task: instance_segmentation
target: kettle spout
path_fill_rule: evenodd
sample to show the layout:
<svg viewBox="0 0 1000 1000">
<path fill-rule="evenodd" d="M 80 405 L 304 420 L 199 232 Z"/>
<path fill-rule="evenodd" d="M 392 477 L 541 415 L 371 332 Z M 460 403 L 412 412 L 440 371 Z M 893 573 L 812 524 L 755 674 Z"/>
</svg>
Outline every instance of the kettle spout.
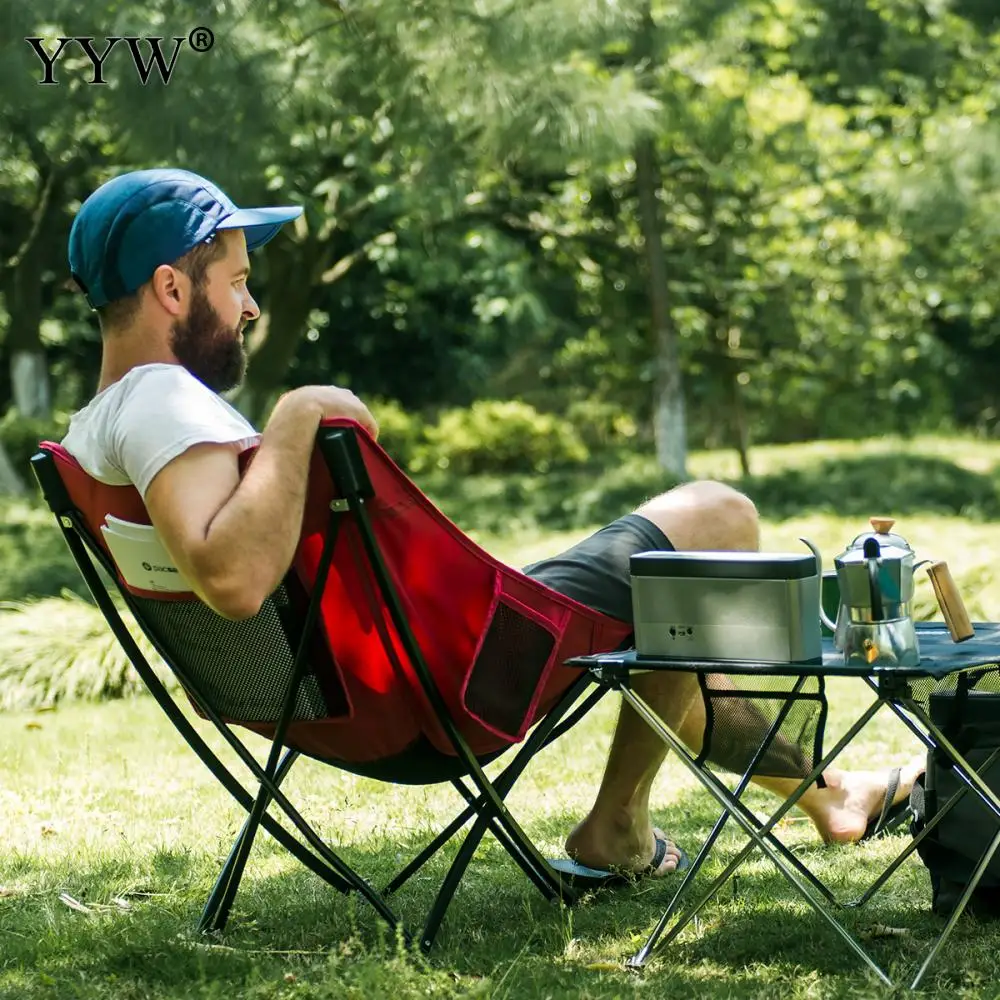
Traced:
<svg viewBox="0 0 1000 1000">
<path fill-rule="evenodd" d="M 816 558 L 817 575 L 822 585 L 822 559 L 821 554 L 817 547 L 808 539 L 800 537 L 800 541 L 804 543 L 811 551 Z M 836 624 L 828 615 L 822 605 L 822 587 L 821 589 L 820 603 L 818 609 L 819 613 L 819 617 L 823 625 L 833 633 L 836 633 Z"/>
</svg>

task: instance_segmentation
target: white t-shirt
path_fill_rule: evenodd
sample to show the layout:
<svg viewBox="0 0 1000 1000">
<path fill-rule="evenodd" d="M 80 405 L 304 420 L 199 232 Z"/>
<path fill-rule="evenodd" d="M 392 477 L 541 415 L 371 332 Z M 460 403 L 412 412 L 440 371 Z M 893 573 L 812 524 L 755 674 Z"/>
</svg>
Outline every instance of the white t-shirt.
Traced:
<svg viewBox="0 0 1000 1000">
<path fill-rule="evenodd" d="M 96 396 L 71 418 L 69 430 L 62 444 L 94 479 L 110 485 L 134 484 L 144 499 L 151 481 L 162 468 L 193 445 L 204 443 L 232 444 L 237 452 L 260 442 L 260 433 L 234 408 L 180 365 L 158 363 L 138 366 Z"/>
</svg>

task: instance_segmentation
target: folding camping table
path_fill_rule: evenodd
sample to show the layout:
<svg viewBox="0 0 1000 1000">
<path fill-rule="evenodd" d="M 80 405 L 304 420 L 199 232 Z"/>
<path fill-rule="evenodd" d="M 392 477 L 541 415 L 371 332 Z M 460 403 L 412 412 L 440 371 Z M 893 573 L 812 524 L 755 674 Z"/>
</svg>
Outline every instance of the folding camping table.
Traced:
<svg viewBox="0 0 1000 1000">
<path fill-rule="evenodd" d="M 976 624 L 974 638 L 956 645 L 943 625 L 923 622 L 916 627 L 922 656 L 918 667 L 844 664 L 842 655 L 825 637 L 821 663 L 773 663 L 666 659 L 640 656 L 634 650 L 577 657 L 567 663 L 588 669 L 598 684 L 617 690 L 724 809 L 647 940 L 626 964 L 634 970 L 643 967 L 658 943 L 667 944 L 689 924 L 757 846 L 848 947 L 887 985 L 893 985 L 887 974 L 836 916 L 837 908 L 861 906 L 872 898 L 964 793 L 971 790 L 1000 821 L 1000 799 L 982 778 L 993 757 L 977 772 L 932 718 L 928 703 L 932 692 L 950 688 L 959 691 L 991 686 L 1000 690 L 1000 624 Z M 842 903 L 776 836 L 773 828 L 883 706 L 891 710 L 926 747 L 937 749 L 950 759 L 962 786 L 860 897 Z M 777 739 L 793 707 L 803 699 L 819 705 L 820 719 L 815 738 L 814 764 L 795 789 L 766 820 L 759 819 L 741 800 L 742 794 Z M 743 772 L 731 790 L 704 762 L 711 745 L 712 712 L 707 699 L 726 693 L 710 687 L 713 675 L 736 683 L 735 696 L 747 699 L 758 697 L 780 702 L 764 740 L 750 750 Z M 677 671 L 695 674 L 707 703 L 706 747 L 698 755 L 684 745 L 657 714 L 630 686 L 632 675 L 649 671 Z M 873 701 L 824 756 L 821 749 L 826 706 L 825 679 L 834 676 L 858 678 L 874 692 Z M 689 904 L 686 893 L 730 816 L 750 839 L 709 886 Z M 1000 843 L 1000 825 L 975 868 L 958 905 L 931 946 L 910 987 L 916 989 L 962 913 Z"/>
</svg>

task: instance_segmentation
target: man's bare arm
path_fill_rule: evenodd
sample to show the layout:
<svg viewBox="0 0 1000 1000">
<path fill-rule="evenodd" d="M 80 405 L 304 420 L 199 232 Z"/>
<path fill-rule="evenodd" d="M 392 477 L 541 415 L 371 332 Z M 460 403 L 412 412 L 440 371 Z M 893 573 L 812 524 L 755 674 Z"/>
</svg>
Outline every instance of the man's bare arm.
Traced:
<svg viewBox="0 0 1000 1000">
<path fill-rule="evenodd" d="M 274 409 L 254 459 L 241 480 L 237 453 L 231 445 L 204 444 L 193 447 L 169 463 L 154 478 L 145 496 L 150 517 L 170 554 L 203 600 L 224 616 L 237 619 L 254 615 L 268 595 L 276 588 L 291 564 L 300 536 L 310 457 L 321 418 L 348 415 L 374 431 L 378 431 L 369 412 L 352 393 L 333 387 L 305 387 L 284 395 Z"/>
</svg>

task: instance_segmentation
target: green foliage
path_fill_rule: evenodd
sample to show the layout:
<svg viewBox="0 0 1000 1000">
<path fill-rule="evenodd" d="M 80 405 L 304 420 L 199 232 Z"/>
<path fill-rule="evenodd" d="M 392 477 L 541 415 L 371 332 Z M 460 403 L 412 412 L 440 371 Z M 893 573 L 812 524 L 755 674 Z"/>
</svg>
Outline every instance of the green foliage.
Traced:
<svg viewBox="0 0 1000 1000">
<path fill-rule="evenodd" d="M 417 475 L 417 482 L 430 499 L 464 532 L 483 533 L 502 536 L 508 533 L 536 529 L 542 525 L 565 527 L 565 522 L 560 520 L 559 501 L 555 498 L 564 495 L 568 476 L 564 474 L 485 474 L 467 477 L 456 477 L 449 472 L 431 471 Z"/>
<path fill-rule="evenodd" d="M 545 471 L 581 464 L 587 460 L 588 452 L 574 428 L 568 421 L 549 413 L 539 413 L 529 404 L 519 401 L 480 400 L 467 409 L 452 409 L 443 413 L 436 424 L 426 429 L 427 448 L 421 461 L 421 467 L 443 469 L 456 476 L 471 475 L 486 472 L 495 473 Z"/>
<path fill-rule="evenodd" d="M 583 481 L 579 476 L 559 503 L 558 510 L 565 518 L 564 527 L 574 527 L 605 524 L 633 510 L 643 502 L 678 485 L 678 480 L 661 468 L 652 456 L 624 455 L 614 457 L 610 455 L 601 468 Z M 550 522 L 554 526 L 559 522 L 557 517 Z"/>
<path fill-rule="evenodd" d="M 83 598 L 89 593 L 51 512 L 40 504 L 0 497 L 0 600 L 19 599 L 27 597 L 53 597 L 68 589 Z"/>
<path fill-rule="evenodd" d="M 470 477 L 456 477 L 448 473 L 430 473 L 417 476 L 420 486 L 460 528 L 467 532 L 478 532 L 504 537 L 524 531 L 583 529 L 600 526 L 633 510 L 644 501 L 677 485 L 677 481 L 671 477 L 649 456 L 607 453 L 603 461 L 592 461 L 584 466 L 541 474 L 535 473 L 482 474 Z"/>
<path fill-rule="evenodd" d="M 57 413 L 47 419 L 23 417 L 15 409 L 10 409 L 0 420 L 0 438 L 15 469 L 30 485 L 34 484 L 30 471 L 30 459 L 37 452 L 39 442 L 43 440 L 60 441 L 68 429 L 69 413 Z"/>
<path fill-rule="evenodd" d="M 17 710 L 52 706 L 68 700 L 97 701 L 136 695 L 145 689 L 99 610 L 92 605 L 67 592 L 61 597 L 21 603 L 0 603 L 0 710 Z M 148 642 L 142 636 L 137 636 L 140 647 L 152 663 L 160 663 Z M 169 673 L 162 667 L 164 679 Z"/>
<path fill-rule="evenodd" d="M 840 457 L 801 467 L 785 469 L 766 476 L 746 478 L 735 484 L 753 499 L 762 515 L 771 518 L 787 518 L 809 511 L 821 511 L 862 518 L 884 511 L 897 515 L 917 513 L 960 516 L 965 519 L 987 521 L 1000 519 L 1000 481 L 995 473 L 987 474 L 969 470 L 948 459 L 900 451 L 894 454 Z"/>
<path fill-rule="evenodd" d="M 396 402 L 391 400 L 366 401 L 379 426 L 379 443 L 388 453 L 398 465 L 407 470 L 411 469 L 426 442 L 425 425 L 421 418 L 408 411 Z"/>
<path fill-rule="evenodd" d="M 75 409 L 90 393 L 100 363 L 94 324 L 79 296 L 65 292 L 67 231 L 76 203 L 105 178 L 133 166 L 175 163 L 206 171 L 238 199 L 304 204 L 305 215 L 255 258 L 252 285 L 268 317 L 248 338 L 254 350 L 244 408 L 256 415 L 287 385 L 329 381 L 421 409 L 467 406 L 476 399 L 515 398 L 568 418 L 588 451 L 649 440 L 664 341 L 652 329 L 636 170 L 637 143 L 649 137 L 654 145 L 671 337 L 679 343 L 692 445 L 864 434 L 856 414 L 878 413 L 881 428 L 906 433 L 930 427 L 1000 428 L 1000 259 L 998 255 L 1000 36 L 990 0 L 927 4 L 878 0 L 679 4 L 485 0 L 474 7 L 388 0 L 346 6 L 312 0 L 212 3 L 202 11 L 218 42 L 204 57 L 183 51 L 171 87 L 137 84 L 120 48 L 108 59 L 108 87 L 87 86 L 88 65 L 79 53 L 59 63 L 59 87 L 38 87 L 38 62 L 22 38 L 29 34 L 186 33 L 191 25 L 174 0 L 149 0 L 141 18 L 122 0 L 36 5 L 0 0 L 0 227 L 0 414 L 9 405 L 11 344 L 28 327 L 46 355 L 60 408 Z M 420 466 L 425 442 L 398 427 L 400 460 Z M 231 127 L 220 133 L 216 116 L 221 93 Z"/>
<path fill-rule="evenodd" d="M 566 409 L 566 418 L 589 451 L 596 454 L 601 454 L 634 444 L 638 434 L 638 427 L 633 415 L 619 403 L 589 397 L 571 402 Z"/>
</svg>

